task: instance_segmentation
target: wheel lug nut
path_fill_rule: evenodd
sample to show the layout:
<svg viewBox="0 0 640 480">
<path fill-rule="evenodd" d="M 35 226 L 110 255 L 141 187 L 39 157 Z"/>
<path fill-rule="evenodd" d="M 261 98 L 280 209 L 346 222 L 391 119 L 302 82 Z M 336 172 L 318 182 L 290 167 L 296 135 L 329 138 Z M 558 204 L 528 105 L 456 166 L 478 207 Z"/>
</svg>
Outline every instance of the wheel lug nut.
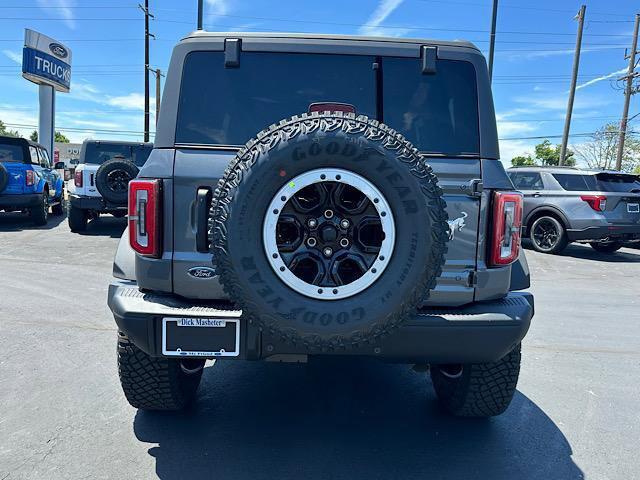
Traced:
<svg viewBox="0 0 640 480">
<path fill-rule="evenodd" d="M 313 218 L 312 218 L 307 221 L 307 223 L 308 227 L 313 228 L 315 228 L 317 225 L 317 220 Z"/>
<path fill-rule="evenodd" d="M 348 219 L 342 219 L 340 223 L 340 224 L 343 229 L 347 229 L 350 225 L 350 223 Z"/>
<path fill-rule="evenodd" d="M 307 245 L 310 247 L 315 247 L 317 243 L 317 240 L 313 237 L 309 237 L 307 240 Z"/>
<path fill-rule="evenodd" d="M 344 248 L 348 247 L 349 245 L 349 240 L 346 238 L 342 238 L 340 241 L 340 246 Z"/>
<path fill-rule="evenodd" d="M 331 256 L 333 252 L 332 248 L 328 247 L 326 247 L 323 249 L 323 253 L 326 257 L 330 257 Z"/>
<path fill-rule="evenodd" d="M 324 214 L 325 218 L 329 219 L 333 217 L 334 216 L 334 212 L 332 210 L 328 209 L 324 211 Z"/>
</svg>

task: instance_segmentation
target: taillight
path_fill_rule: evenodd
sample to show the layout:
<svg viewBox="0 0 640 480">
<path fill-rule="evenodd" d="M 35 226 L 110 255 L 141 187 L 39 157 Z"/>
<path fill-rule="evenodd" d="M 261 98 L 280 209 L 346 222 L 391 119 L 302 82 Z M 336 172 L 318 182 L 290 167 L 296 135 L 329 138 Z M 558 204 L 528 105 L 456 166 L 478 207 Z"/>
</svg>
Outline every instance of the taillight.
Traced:
<svg viewBox="0 0 640 480">
<path fill-rule="evenodd" d="M 74 182 L 75 186 L 81 188 L 83 185 L 83 171 L 81 170 L 76 170 L 74 174 Z"/>
<path fill-rule="evenodd" d="M 130 245 L 138 254 L 159 258 L 161 251 L 161 180 L 133 180 L 129 182 L 128 220 Z"/>
<path fill-rule="evenodd" d="M 606 203 L 607 197 L 603 195 L 581 195 L 581 199 L 589 204 L 590 207 L 595 211 L 601 212 L 606 210 Z"/>
<path fill-rule="evenodd" d="M 523 197 L 520 193 L 512 192 L 494 192 L 493 203 L 493 223 L 492 236 L 489 259 L 489 264 L 493 266 L 501 266 L 513 263 L 518 257 L 520 249 L 521 237 Z"/>
<path fill-rule="evenodd" d="M 31 186 L 35 185 L 35 172 L 32 170 L 26 170 L 26 176 L 25 178 L 26 186 Z"/>
</svg>

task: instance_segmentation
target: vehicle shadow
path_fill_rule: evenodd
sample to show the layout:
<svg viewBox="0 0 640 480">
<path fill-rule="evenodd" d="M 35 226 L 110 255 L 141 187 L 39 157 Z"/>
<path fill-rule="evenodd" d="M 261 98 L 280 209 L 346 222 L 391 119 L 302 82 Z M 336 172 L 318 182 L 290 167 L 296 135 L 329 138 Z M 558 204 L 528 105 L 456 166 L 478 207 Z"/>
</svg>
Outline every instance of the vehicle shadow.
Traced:
<svg viewBox="0 0 640 480">
<path fill-rule="evenodd" d="M 49 230 L 56 227 L 66 220 L 66 215 L 54 215 L 50 213 L 49 215 L 47 224 L 43 226 L 36 226 L 27 213 L 14 212 L 8 213 L 0 212 L 0 232 L 5 232 L 29 230 Z"/>
<path fill-rule="evenodd" d="M 112 238 L 120 238 L 127 226 L 127 218 L 117 218 L 110 215 L 102 215 L 97 219 L 91 220 L 87 225 L 85 232 L 78 232 L 79 235 L 86 236 L 108 236 Z"/>
<path fill-rule="evenodd" d="M 138 440 L 154 444 L 147 452 L 155 458 L 157 476 L 162 479 L 197 478 L 237 479 L 295 478 L 316 479 L 514 479 L 583 479 L 584 475 L 571 459 L 572 450 L 562 433 L 550 418 L 527 397 L 518 392 L 506 414 L 492 419 L 458 419 L 445 415 L 438 406 L 427 374 L 414 372 L 406 366 L 384 364 L 370 360 L 327 359 L 305 365 L 240 362 L 220 362 L 206 369 L 197 402 L 191 410 L 178 414 L 157 413 L 138 411 L 134 421 L 134 431 Z"/>
<path fill-rule="evenodd" d="M 572 243 L 568 245 L 562 253 L 554 255 L 562 257 L 569 257 L 588 260 L 610 263 L 640 263 L 640 250 L 625 248 L 612 253 L 601 253 L 596 251 L 588 245 Z M 533 250 L 530 241 L 523 241 L 523 246 L 529 250 Z"/>
</svg>

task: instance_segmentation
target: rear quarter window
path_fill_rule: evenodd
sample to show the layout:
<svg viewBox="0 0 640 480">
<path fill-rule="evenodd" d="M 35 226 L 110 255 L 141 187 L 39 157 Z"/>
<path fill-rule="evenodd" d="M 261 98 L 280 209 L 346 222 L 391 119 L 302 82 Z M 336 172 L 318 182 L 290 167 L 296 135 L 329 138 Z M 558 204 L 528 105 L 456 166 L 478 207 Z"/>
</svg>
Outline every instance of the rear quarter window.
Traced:
<svg viewBox="0 0 640 480">
<path fill-rule="evenodd" d="M 375 118 L 376 112 L 375 74 L 372 68 L 374 58 L 370 56 L 242 52 L 239 68 L 224 68 L 224 52 L 192 52 L 187 55 L 183 70 L 180 93 L 176 132 L 176 143 L 199 144 L 243 145 L 260 131 L 280 120 L 308 111 L 309 105 L 318 102 L 339 102 L 353 105 L 358 113 Z"/>
<path fill-rule="evenodd" d="M 596 190 L 596 186 L 595 177 L 591 175 L 567 174 L 558 174 L 554 173 L 553 176 L 564 190 L 571 191 L 591 191 Z"/>
<path fill-rule="evenodd" d="M 404 58 L 383 58 L 383 119 L 386 124 L 400 132 L 420 150 L 428 153 L 459 154 L 479 154 L 479 142 L 478 100 L 475 68 L 471 63 L 464 61 L 438 60 L 435 74 L 422 74 L 421 60 Z"/>
<path fill-rule="evenodd" d="M 23 147 L 18 145 L 4 144 L 0 144 L 0 162 L 15 163 L 22 163 L 24 160 L 24 151 Z"/>
</svg>

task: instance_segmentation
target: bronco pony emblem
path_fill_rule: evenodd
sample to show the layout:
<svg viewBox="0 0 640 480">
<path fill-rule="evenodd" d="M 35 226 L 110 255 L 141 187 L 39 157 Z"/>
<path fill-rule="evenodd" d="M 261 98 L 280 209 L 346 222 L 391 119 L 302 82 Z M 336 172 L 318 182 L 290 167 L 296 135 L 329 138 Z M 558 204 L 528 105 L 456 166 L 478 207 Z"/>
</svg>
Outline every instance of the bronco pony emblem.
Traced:
<svg viewBox="0 0 640 480">
<path fill-rule="evenodd" d="M 453 220 L 448 220 L 447 222 L 449 226 L 449 240 L 454 240 L 455 231 L 461 231 L 466 225 L 465 220 L 468 216 L 467 212 L 461 212 L 461 217 L 457 218 Z"/>
</svg>

